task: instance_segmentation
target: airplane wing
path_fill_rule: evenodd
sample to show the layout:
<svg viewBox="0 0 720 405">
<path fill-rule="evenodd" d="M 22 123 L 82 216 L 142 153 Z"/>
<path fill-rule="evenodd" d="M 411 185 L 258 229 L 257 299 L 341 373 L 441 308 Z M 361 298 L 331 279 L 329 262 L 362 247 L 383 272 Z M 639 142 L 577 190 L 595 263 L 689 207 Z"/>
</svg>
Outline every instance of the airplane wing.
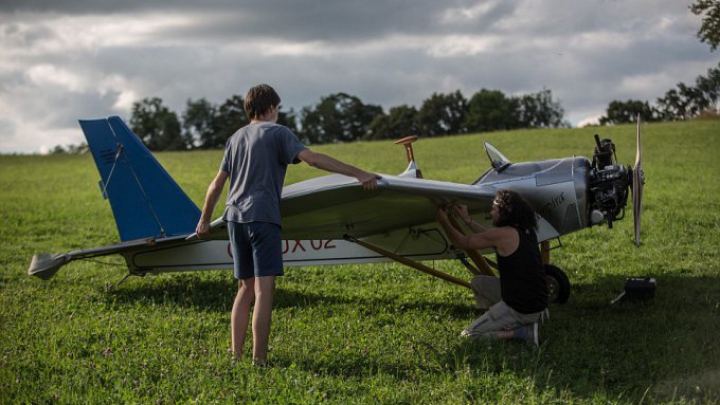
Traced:
<svg viewBox="0 0 720 405">
<path fill-rule="evenodd" d="M 346 235 L 358 238 L 385 233 L 398 229 L 435 222 L 436 207 L 456 204 L 468 205 L 468 212 L 482 222 L 490 210 L 496 189 L 489 187 L 481 187 L 456 183 L 387 175 L 383 174 L 375 191 L 364 190 L 355 178 L 334 174 L 297 183 L 284 188 L 281 207 L 282 215 L 282 239 L 341 239 Z M 227 239 L 227 227 L 223 219 L 217 219 L 211 225 L 211 239 Z M 193 234 L 189 239 L 197 237 Z"/>
<path fill-rule="evenodd" d="M 394 230 L 434 222 L 437 207 L 455 204 L 466 204 L 471 215 L 489 212 L 495 193 L 494 189 L 440 181 L 385 175 L 378 181 L 378 188 L 372 191 L 364 190 L 354 178 L 338 175 L 329 175 L 287 186 L 283 191 L 282 203 L 283 239 L 308 239 L 339 238 L 348 235 L 358 238 L 384 233 Z"/>
</svg>

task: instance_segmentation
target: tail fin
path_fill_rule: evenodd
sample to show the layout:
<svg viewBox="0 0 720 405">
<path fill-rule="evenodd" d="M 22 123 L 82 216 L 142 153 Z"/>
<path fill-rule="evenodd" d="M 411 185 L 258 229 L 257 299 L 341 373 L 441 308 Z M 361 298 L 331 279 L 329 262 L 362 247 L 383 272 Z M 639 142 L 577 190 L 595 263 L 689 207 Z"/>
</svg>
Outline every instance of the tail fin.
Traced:
<svg viewBox="0 0 720 405">
<path fill-rule="evenodd" d="M 101 178 L 100 186 L 105 198 L 109 199 L 120 237 L 122 241 L 153 237 L 158 238 L 192 234 L 200 217 L 200 210 L 183 191 L 135 135 L 119 117 L 110 117 L 105 119 L 79 121 L 92 153 Z"/>
</svg>

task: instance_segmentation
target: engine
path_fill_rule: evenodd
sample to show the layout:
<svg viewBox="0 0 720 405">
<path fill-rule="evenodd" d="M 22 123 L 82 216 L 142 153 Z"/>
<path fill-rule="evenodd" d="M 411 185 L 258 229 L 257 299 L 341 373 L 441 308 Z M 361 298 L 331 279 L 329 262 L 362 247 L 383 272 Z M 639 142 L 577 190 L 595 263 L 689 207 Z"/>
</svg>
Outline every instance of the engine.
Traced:
<svg viewBox="0 0 720 405">
<path fill-rule="evenodd" d="M 615 152 L 615 146 L 609 138 L 601 140 L 596 133 L 595 138 L 596 144 L 593 155 L 593 159 L 590 171 L 588 184 L 590 197 L 589 201 L 592 207 L 590 222 L 595 225 L 605 221 L 611 229 L 614 221 L 624 219 L 624 210 L 627 203 L 629 190 L 632 183 L 632 171 L 630 167 L 626 167 L 618 164 Z"/>
</svg>

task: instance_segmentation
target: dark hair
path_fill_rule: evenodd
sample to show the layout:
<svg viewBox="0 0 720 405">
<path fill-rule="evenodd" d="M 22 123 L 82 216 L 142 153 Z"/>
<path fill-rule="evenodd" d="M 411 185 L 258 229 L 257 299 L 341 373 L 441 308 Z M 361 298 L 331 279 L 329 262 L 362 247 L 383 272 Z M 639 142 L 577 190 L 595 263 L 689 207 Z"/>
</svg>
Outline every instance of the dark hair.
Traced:
<svg viewBox="0 0 720 405">
<path fill-rule="evenodd" d="M 256 119 L 268 113 L 271 108 L 279 105 L 281 101 L 279 96 L 275 90 L 270 86 L 266 84 L 260 84 L 249 89 L 244 102 L 244 109 L 249 120 Z"/>
<path fill-rule="evenodd" d="M 525 199 L 515 192 L 510 190 L 499 190 L 496 194 L 494 203 L 498 204 L 499 216 L 496 226 L 514 226 L 524 230 L 537 229 L 537 218 L 535 212 Z"/>
</svg>

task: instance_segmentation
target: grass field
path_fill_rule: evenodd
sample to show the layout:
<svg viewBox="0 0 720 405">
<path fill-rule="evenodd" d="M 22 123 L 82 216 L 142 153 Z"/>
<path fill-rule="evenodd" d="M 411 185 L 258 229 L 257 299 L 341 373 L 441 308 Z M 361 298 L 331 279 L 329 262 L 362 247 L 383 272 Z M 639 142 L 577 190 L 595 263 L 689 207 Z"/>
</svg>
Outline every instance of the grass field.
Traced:
<svg viewBox="0 0 720 405">
<path fill-rule="evenodd" d="M 643 216 L 643 246 L 633 247 L 630 217 L 613 228 L 597 227 L 567 236 L 553 253 L 553 262 L 566 271 L 574 287 L 569 303 L 551 307 L 551 320 L 541 327 L 541 347 L 535 351 L 515 342 L 489 344 L 458 339 L 459 331 L 480 314 L 474 309 L 472 296 L 466 290 L 395 264 L 290 268 L 279 282 L 270 351 L 273 368 L 254 368 L 246 358 L 234 364 L 229 358 L 229 314 L 236 286 L 228 270 L 132 278 L 109 292 L 105 289 L 125 274 L 122 259 L 72 263 L 47 282 L 26 275 L 31 256 L 39 252 L 62 252 L 114 243 L 118 237 L 108 204 L 101 198 L 96 170 L 90 156 L 0 156 L 0 404 L 39 403 L 233 403 L 456 404 L 460 403 L 543 404 L 720 404 L 720 120 L 644 125 L 645 210 Z M 609 128 L 505 132 L 423 140 L 415 145 L 415 157 L 427 178 L 468 183 L 489 167 L 481 146 L 486 139 L 515 162 L 575 155 L 591 156 L 595 131 L 615 141 L 620 162 L 633 163 L 635 155 L 634 126 L 618 126 Z M 158 158 L 198 205 L 217 169 L 220 151 L 158 154 Z M 395 174 L 406 168 L 404 152 L 390 141 L 318 147 L 314 148 L 372 171 Z M 608 304 L 622 289 L 626 276 L 652 275 L 659 282 L 655 298 L 647 302 Z M 289 169 L 288 184 L 322 174 L 303 165 Z M 458 262 L 436 262 L 428 264 L 468 279 Z"/>
</svg>

